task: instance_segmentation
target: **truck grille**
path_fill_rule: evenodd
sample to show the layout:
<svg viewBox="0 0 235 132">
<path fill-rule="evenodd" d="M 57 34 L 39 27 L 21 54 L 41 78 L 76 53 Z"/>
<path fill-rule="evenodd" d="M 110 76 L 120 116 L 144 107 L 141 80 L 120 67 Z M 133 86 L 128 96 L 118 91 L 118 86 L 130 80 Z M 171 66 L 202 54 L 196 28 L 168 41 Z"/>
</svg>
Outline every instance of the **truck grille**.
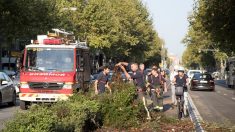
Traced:
<svg viewBox="0 0 235 132">
<path fill-rule="evenodd" d="M 56 83 L 42 82 L 29 82 L 30 89 L 31 88 L 38 89 L 36 88 L 40 89 L 38 88 L 43 89 L 62 89 L 64 84 L 65 83 L 59 83 L 61 82 Z"/>
</svg>

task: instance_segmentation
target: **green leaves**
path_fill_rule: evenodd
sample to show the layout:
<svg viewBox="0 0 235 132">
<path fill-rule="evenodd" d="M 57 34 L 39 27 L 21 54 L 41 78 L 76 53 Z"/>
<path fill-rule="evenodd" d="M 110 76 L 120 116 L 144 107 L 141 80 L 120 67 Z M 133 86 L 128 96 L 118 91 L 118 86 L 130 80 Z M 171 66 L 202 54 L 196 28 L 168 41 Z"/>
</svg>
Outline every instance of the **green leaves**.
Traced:
<svg viewBox="0 0 235 132">
<path fill-rule="evenodd" d="M 235 27 L 234 23 L 235 17 L 235 10 L 234 8 L 235 4 L 233 0 L 229 0 L 221 1 L 213 0 L 209 1 L 201 0 L 201 5 L 203 5 L 204 6 L 198 8 L 204 11 L 204 12 L 199 14 L 199 18 L 206 30 L 211 35 L 213 42 L 215 42 L 214 46 L 219 48 L 222 51 L 228 54 L 230 56 L 232 51 L 234 55 L 235 49 Z"/>
<path fill-rule="evenodd" d="M 195 6 L 193 12 L 189 17 L 190 26 L 187 34 L 183 41 L 187 45 L 187 49 L 184 54 L 183 59 L 186 65 L 188 66 L 196 63 L 203 67 L 210 65 L 214 66 L 214 62 L 210 60 L 215 60 L 226 59 L 227 56 L 232 56 L 235 51 L 235 39 L 234 41 L 235 35 L 234 31 L 235 27 L 234 25 L 235 15 L 234 17 L 235 11 L 233 7 L 235 3 L 230 0 L 221 1 L 213 0 L 208 1 L 206 0 L 199 0 L 195 2 Z M 203 51 L 199 53 L 201 49 L 213 49 L 213 52 L 208 52 Z"/>
<path fill-rule="evenodd" d="M 96 49 L 102 49 L 105 53 L 107 58 L 125 59 L 127 61 L 131 60 L 134 61 L 143 62 L 149 60 L 155 53 L 159 53 L 159 49 L 161 42 L 156 31 L 154 30 L 152 21 L 146 7 L 143 5 L 141 0 L 133 0 L 129 1 L 125 0 L 91 0 L 87 1 L 83 0 L 11 0 L 13 1 L 4 0 L 0 2 L 0 30 L 8 40 L 8 43 L 12 42 L 12 39 L 35 39 L 37 34 L 44 34 L 52 28 L 60 28 L 74 32 L 78 36 L 80 41 L 87 41 L 90 47 Z"/>
<path fill-rule="evenodd" d="M 107 126 L 111 126 L 115 128 L 128 128 L 133 127 L 138 125 L 138 121 L 140 116 L 142 115 L 141 111 L 144 107 L 136 106 L 139 104 L 134 104 L 134 102 L 136 95 L 135 87 L 131 84 L 119 83 L 113 85 L 113 93 L 111 94 L 94 95 L 94 92 L 84 95 L 80 93 L 76 94 L 66 101 L 60 101 L 56 103 L 49 105 L 43 104 L 39 105 L 33 104 L 27 112 L 18 112 L 15 114 L 15 118 L 11 120 L 6 123 L 3 132 L 16 132 L 14 131 L 26 132 L 30 131 L 37 132 L 65 132 L 95 131 L 98 127 Z"/>
</svg>

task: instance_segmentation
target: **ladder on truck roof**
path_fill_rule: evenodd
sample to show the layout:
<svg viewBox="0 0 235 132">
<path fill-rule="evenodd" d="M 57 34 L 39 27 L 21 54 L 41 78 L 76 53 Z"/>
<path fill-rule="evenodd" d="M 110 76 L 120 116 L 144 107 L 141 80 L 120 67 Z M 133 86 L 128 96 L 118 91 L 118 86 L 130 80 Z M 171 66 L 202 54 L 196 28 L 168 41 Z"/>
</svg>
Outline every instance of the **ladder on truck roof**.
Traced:
<svg viewBox="0 0 235 132">
<path fill-rule="evenodd" d="M 48 45 L 77 45 L 83 47 L 88 47 L 86 42 L 80 42 L 79 39 L 77 41 L 76 39 L 73 32 L 69 32 L 64 30 L 65 29 L 59 29 L 55 28 L 51 30 L 55 32 L 52 33 L 48 32 L 48 34 L 46 35 L 37 35 L 37 40 L 31 40 L 31 44 Z"/>
<path fill-rule="evenodd" d="M 63 29 L 57 29 L 55 28 L 51 30 L 55 31 L 56 34 L 61 34 L 59 33 L 66 35 L 73 35 L 75 33 L 71 32 L 67 32 Z"/>
</svg>

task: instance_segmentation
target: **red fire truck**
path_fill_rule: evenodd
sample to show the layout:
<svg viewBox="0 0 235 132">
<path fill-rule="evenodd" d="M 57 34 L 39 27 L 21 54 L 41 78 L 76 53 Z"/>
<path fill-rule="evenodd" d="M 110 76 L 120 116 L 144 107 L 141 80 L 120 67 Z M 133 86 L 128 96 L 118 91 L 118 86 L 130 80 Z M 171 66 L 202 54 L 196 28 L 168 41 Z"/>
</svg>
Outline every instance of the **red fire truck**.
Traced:
<svg viewBox="0 0 235 132">
<path fill-rule="evenodd" d="M 55 102 L 59 100 L 65 100 L 72 95 L 74 91 L 81 89 L 85 89 L 89 84 L 91 71 L 90 66 L 90 61 L 89 49 L 85 42 L 78 42 L 70 38 L 71 33 L 65 32 L 54 28 L 55 34 L 45 35 L 39 35 L 37 41 L 33 41 L 32 44 L 26 45 L 24 52 L 23 66 L 22 66 L 20 74 L 20 92 L 19 96 L 21 109 L 26 109 L 31 103 L 36 102 Z M 63 34 L 61 38 L 61 34 Z"/>
</svg>

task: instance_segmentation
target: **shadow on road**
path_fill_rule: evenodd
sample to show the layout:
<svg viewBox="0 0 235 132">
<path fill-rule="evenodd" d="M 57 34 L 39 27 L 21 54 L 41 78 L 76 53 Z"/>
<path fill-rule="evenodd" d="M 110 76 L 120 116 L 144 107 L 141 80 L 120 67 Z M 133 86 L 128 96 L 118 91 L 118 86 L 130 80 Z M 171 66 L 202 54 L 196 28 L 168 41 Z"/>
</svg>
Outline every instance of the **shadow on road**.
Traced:
<svg viewBox="0 0 235 132">
<path fill-rule="evenodd" d="M 163 106 L 164 110 L 165 111 L 166 111 L 170 110 L 172 106 L 170 105 L 172 104 L 167 103 L 169 104 L 164 104 L 164 108 Z"/>
<path fill-rule="evenodd" d="M 165 99 L 170 97 L 172 96 L 166 95 L 164 95 L 163 98 Z"/>
<path fill-rule="evenodd" d="M 4 109 L 14 107 L 19 106 L 19 102 L 18 99 L 15 106 L 10 106 L 6 103 L 0 104 L 0 111 Z"/>
<path fill-rule="evenodd" d="M 193 90 L 189 90 L 192 92 L 200 92 L 198 91 L 202 92 L 200 91 L 205 92 L 215 92 L 217 90 L 214 91 L 206 89 L 197 89 Z"/>
</svg>

